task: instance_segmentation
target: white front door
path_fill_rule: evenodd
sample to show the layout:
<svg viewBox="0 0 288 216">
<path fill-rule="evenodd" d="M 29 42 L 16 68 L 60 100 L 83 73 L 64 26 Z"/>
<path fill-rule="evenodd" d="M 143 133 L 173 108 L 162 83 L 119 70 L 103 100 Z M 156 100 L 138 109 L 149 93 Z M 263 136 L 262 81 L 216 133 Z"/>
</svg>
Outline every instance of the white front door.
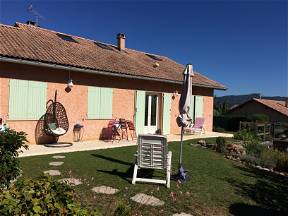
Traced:
<svg viewBox="0 0 288 216">
<path fill-rule="evenodd" d="M 153 134 L 156 132 L 158 124 L 158 122 L 159 108 L 158 110 L 159 98 L 158 96 L 159 95 L 146 93 L 145 100 L 145 112 L 144 129 L 144 133 L 147 134 Z"/>
</svg>

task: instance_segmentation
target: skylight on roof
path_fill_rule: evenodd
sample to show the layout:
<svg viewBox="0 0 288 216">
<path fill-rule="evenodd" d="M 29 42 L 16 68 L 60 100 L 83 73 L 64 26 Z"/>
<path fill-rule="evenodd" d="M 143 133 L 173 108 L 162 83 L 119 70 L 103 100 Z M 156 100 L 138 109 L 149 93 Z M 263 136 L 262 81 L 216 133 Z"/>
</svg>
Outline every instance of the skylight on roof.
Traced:
<svg viewBox="0 0 288 216">
<path fill-rule="evenodd" d="M 71 42 L 78 43 L 73 37 L 68 35 L 57 33 L 57 36 L 66 41 Z"/>
<path fill-rule="evenodd" d="M 146 55 L 154 60 L 158 61 L 162 61 L 163 60 L 159 57 L 151 54 L 146 54 Z"/>
<path fill-rule="evenodd" d="M 102 43 L 96 42 L 94 42 L 97 46 L 103 49 L 112 50 L 113 50 L 110 46 Z"/>
</svg>

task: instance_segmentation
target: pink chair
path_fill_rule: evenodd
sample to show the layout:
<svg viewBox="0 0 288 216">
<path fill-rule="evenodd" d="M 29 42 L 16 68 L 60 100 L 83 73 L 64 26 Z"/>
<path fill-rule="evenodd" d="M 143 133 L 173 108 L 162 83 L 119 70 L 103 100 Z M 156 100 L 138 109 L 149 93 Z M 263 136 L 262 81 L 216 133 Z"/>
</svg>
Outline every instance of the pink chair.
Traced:
<svg viewBox="0 0 288 216">
<path fill-rule="evenodd" d="M 195 122 L 193 126 L 185 128 L 185 132 L 191 133 L 192 134 L 196 134 L 196 133 L 200 134 L 204 134 L 205 133 L 204 124 L 204 118 L 202 117 L 197 117 L 195 120 Z"/>
</svg>

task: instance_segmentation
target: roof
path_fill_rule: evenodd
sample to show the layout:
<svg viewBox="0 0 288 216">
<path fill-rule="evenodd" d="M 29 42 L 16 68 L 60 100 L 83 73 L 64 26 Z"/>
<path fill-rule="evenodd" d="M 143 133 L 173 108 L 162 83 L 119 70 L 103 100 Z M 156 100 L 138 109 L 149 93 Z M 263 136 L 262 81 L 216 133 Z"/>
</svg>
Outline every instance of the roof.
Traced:
<svg viewBox="0 0 288 216">
<path fill-rule="evenodd" d="M 254 98 L 253 100 L 258 102 L 284 115 L 288 116 L 288 107 L 285 106 L 285 101 L 270 100 L 266 99 L 258 99 Z"/>
<path fill-rule="evenodd" d="M 254 101 L 261 104 L 278 112 L 288 117 L 288 107 L 285 106 L 285 101 L 281 101 L 265 99 L 260 99 L 254 98 L 250 100 L 231 109 L 230 111 L 232 111 L 241 107 L 245 106 L 245 104 L 250 102 Z"/>
<path fill-rule="evenodd" d="M 180 83 L 183 78 L 182 74 L 184 66 L 164 56 L 155 55 L 127 48 L 123 51 L 119 51 L 116 46 L 76 36 L 66 34 L 30 25 L 17 22 L 14 26 L 0 24 L 0 59 L 9 58 L 25 60 L 36 62 L 46 63 L 92 70 L 108 72 L 117 75 L 130 75 L 139 78 L 156 78 L 161 81 L 174 81 Z M 192 80 L 194 86 L 199 86 L 217 89 L 226 89 L 225 86 L 204 76 L 196 72 Z M 155 62 L 159 63 L 159 67 L 155 67 Z"/>
</svg>

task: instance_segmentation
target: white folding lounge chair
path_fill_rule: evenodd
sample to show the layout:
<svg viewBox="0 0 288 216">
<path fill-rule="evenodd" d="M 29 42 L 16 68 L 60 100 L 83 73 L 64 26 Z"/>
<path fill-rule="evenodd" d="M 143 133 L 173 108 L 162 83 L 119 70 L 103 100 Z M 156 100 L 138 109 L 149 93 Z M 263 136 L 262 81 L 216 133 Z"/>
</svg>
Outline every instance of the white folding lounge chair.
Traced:
<svg viewBox="0 0 288 216">
<path fill-rule="evenodd" d="M 138 150 L 136 156 L 136 162 L 134 167 L 134 171 L 133 175 L 132 184 L 136 184 L 136 181 L 140 182 L 144 182 L 164 184 L 169 188 L 170 188 L 171 163 L 172 155 L 171 151 L 168 152 L 167 138 L 165 136 L 155 135 L 138 135 Z M 139 168 L 151 169 L 166 170 L 166 180 L 155 179 L 141 178 L 137 178 L 137 173 Z"/>
</svg>

